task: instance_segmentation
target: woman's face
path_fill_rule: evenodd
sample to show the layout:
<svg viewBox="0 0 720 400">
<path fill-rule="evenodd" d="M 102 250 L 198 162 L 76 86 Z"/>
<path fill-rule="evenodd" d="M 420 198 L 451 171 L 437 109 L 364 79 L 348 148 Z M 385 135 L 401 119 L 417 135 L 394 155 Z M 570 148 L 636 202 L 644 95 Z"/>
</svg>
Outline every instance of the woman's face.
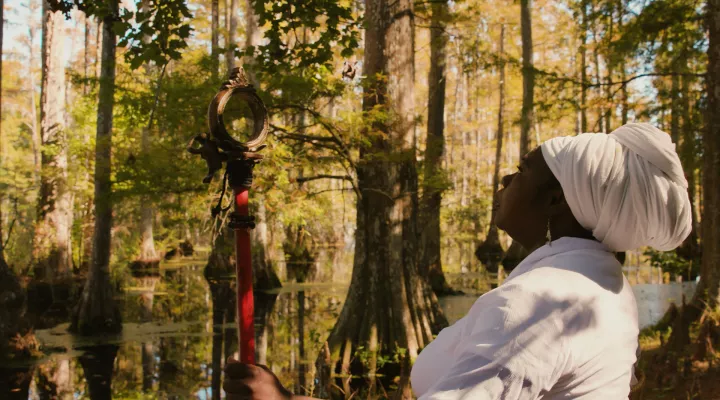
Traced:
<svg viewBox="0 0 720 400">
<path fill-rule="evenodd" d="M 502 178 L 502 187 L 496 194 L 493 206 L 496 208 L 495 222 L 498 228 L 502 229 L 527 249 L 534 248 L 538 243 L 542 243 L 546 235 L 549 215 L 549 208 L 552 200 L 553 192 L 562 191 L 546 163 L 539 147 L 526 154 L 522 159 L 517 172 Z"/>
</svg>

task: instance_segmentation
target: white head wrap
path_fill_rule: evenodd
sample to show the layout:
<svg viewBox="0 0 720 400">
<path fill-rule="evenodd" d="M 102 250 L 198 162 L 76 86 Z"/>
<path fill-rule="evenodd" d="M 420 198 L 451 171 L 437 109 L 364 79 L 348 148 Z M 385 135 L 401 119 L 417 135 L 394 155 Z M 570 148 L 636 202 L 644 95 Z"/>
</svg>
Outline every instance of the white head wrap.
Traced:
<svg viewBox="0 0 720 400">
<path fill-rule="evenodd" d="M 671 250 L 679 246 L 691 231 L 691 210 L 687 189 L 688 185 L 677 153 L 669 135 L 649 124 L 643 123 L 625 124 L 610 134 L 587 133 L 572 137 L 557 137 L 543 143 L 541 149 L 544 157 L 552 172 L 561 184 L 565 198 L 573 214 L 581 225 L 592 232 L 594 237 L 614 251 L 625 251 L 647 246 L 664 251 Z"/>
</svg>

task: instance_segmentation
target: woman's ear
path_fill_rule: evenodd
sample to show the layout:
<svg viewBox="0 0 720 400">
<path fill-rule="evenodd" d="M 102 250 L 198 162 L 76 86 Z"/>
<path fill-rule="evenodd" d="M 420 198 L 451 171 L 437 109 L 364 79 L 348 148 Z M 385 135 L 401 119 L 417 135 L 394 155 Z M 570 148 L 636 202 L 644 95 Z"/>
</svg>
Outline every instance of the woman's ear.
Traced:
<svg viewBox="0 0 720 400">
<path fill-rule="evenodd" d="M 549 190 L 549 199 L 548 212 L 550 216 L 559 215 L 571 211 L 564 196 L 564 194 L 561 188 L 554 188 Z"/>
</svg>

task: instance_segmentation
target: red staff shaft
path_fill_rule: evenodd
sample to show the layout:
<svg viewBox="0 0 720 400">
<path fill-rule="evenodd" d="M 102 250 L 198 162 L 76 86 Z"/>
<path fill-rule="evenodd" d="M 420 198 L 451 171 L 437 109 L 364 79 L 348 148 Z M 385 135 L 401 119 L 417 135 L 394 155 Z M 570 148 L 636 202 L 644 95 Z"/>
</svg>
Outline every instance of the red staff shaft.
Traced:
<svg viewBox="0 0 720 400">
<path fill-rule="evenodd" d="M 254 304 L 254 300 L 252 284 L 252 271 L 250 237 L 249 229 L 235 228 L 236 271 L 237 287 L 237 304 L 239 351 L 241 363 L 255 364 Z M 238 215 L 246 217 L 249 215 L 248 204 L 248 188 L 243 186 L 237 186 L 233 188 L 234 195 L 235 211 Z"/>
</svg>

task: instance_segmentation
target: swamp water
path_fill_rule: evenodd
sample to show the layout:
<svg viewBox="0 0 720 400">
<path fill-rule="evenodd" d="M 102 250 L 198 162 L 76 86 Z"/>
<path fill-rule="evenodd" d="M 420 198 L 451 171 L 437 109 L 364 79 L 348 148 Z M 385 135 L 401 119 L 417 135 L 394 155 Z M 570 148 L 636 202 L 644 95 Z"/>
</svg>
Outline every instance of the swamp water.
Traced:
<svg viewBox="0 0 720 400">
<path fill-rule="evenodd" d="M 203 277 L 204 261 L 191 262 L 164 265 L 159 277 L 135 279 L 130 277 L 118 299 L 123 317 L 123 331 L 119 336 L 89 337 L 79 338 L 67 333 L 68 322 L 61 321 L 50 328 L 36 330 L 36 337 L 41 344 L 44 356 L 29 364 L 10 365 L 19 370 L 25 369 L 33 376 L 28 393 L 11 393 L 9 398 L 56 399 L 220 399 L 221 369 L 225 359 L 238 350 L 234 321 L 222 320 L 213 322 L 213 304 L 211 292 L 223 293 L 228 302 L 218 302 L 217 315 L 234 309 L 233 293 L 219 291 Z M 321 344 L 327 337 L 342 307 L 347 288 L 346 284 L 289 284 L 272 293 L 256 293 L 256 343 L 258 350 L 258 362 L 268 365 L 278 376 L 284 385 L 297 393 L 303 393 L 313 385 L 314 365 Z M 468 294 L 441 298 L 440 303 L 451 323 L 462 317 L 478 297 L 483 278 L 460 274 L 448 274 L 452 284 L 463 287 Z M 676 295 L 675 290 L 639 285 L 635 288 L 642 324 L 654 323 L 662 314 L 660 310 Z"/>
</svg>

